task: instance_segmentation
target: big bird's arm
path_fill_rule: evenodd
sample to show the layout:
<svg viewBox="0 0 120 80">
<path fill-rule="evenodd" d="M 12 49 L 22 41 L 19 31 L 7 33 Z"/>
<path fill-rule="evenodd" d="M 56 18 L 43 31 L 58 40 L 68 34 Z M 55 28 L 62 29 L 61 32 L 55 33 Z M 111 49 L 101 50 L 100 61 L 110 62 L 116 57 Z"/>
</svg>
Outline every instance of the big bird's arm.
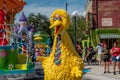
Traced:
<svg viewBox="0 0 120 80">
<path fill-rule="evenodd" d="M 81 58 L 74 57 L 72 65 L 73 64 L 74 65 L 71 70 L 71 76 L 82 77 L 83 74 L 84 64 Z"/>
<path fill-rule="evenodd" d="M 82 73 L 84 73 L 78 68 L 80 67 L 76 66 L 72 68 L 71 72 L 71 76 L 82 77 Z"/>
<path fill-rule="evenodd" d="M 38 61 L 42 62 L 48 58 L 48 57 L 41 56 L 37 56 L 36 59 Z"/>
</svg>

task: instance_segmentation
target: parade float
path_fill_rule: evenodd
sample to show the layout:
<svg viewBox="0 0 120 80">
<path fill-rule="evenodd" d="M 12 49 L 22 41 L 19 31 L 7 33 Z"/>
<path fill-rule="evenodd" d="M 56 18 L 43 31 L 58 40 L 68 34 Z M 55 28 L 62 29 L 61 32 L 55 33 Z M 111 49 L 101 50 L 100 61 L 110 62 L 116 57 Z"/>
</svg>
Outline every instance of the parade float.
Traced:
<svg viewBox="0 0 120 80">
<path fill-rule="evenodd" d="M 17 78 L 21 77 L 23 79 L 27 79 L 34 78 L 35 76 L 35 71 L 34 67 L 31 62 L 29 57 L 29 53 L 32 53 L 32 42 L 33 26 L 31 26 L 28 28 L 27 29 L 26 23 L 27 23 L 26 19 L 27 20 L 23 12 L 19 20 L 20 22 L 20 26 L 13 24 L 15 14 L 21 11 L 26 3 L 22 0 L 0 0 L 0 80 L 8 80 L 10 78 Z"/>
</svg>

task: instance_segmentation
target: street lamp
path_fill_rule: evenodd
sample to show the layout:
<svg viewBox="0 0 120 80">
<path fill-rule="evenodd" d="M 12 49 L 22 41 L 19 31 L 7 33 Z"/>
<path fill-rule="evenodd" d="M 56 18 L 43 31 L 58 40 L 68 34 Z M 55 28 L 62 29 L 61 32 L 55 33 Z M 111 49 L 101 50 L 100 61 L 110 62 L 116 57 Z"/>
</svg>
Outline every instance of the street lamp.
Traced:
<svg viewBox="0 0 120 80">
<path fill-rule="evenodd" d="M 68 7 L 68 0 L 65 0 L 65 9 L 67 13 Z"/>
<path fill-rule="evenodd" d="M 74 46 L 76 49 L 76 19 L 79 14 L 79 11 L 73 11 L 71 15 L 73 17 L 74 21 Z"/>
</svg>

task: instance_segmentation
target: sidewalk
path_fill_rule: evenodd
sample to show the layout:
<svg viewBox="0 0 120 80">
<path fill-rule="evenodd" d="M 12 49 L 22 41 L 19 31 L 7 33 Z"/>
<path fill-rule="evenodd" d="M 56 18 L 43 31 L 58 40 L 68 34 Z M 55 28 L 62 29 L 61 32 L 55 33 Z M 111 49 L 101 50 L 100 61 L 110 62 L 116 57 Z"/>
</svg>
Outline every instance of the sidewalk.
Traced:
<svg viewBox="0 0 120 80">
<path fill-rule="evenodd" d="M 87 73 L 83 76 L 83 80 L 120 80 L 120 74 L 118 74 L 118 72 L 115 73 L 118 75 L 113 75 L 113 68 L 112 70 L 113 66 L 111 64 L 110 68 L 110 72 L 112 73 L 108 73 L 104 74 L 104 71 L 103 66 L 94 65 L 90 66 L 85 66 L 85 69 L 89 69 L 91 71 Z M 116 69 L 117 71 L 119 70 L 117 69 Z"/>
</svg>

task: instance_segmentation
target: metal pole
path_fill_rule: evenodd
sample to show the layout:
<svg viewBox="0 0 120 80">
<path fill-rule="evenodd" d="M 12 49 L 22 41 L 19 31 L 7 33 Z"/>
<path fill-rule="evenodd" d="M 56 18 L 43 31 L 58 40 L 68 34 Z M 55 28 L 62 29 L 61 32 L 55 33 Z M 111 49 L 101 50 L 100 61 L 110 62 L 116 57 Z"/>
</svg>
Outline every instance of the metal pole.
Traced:
<svg viewBox="0 0 120 80">
<path fill-rule="evenodd" d="M 66 1 L 66 12 L 67 10 L 68 3 Z"/>
<path fill-rule="evenodd" d="M 74 46 L 76 50 L 76 16 L 74 16 Z"/>
</svg>

